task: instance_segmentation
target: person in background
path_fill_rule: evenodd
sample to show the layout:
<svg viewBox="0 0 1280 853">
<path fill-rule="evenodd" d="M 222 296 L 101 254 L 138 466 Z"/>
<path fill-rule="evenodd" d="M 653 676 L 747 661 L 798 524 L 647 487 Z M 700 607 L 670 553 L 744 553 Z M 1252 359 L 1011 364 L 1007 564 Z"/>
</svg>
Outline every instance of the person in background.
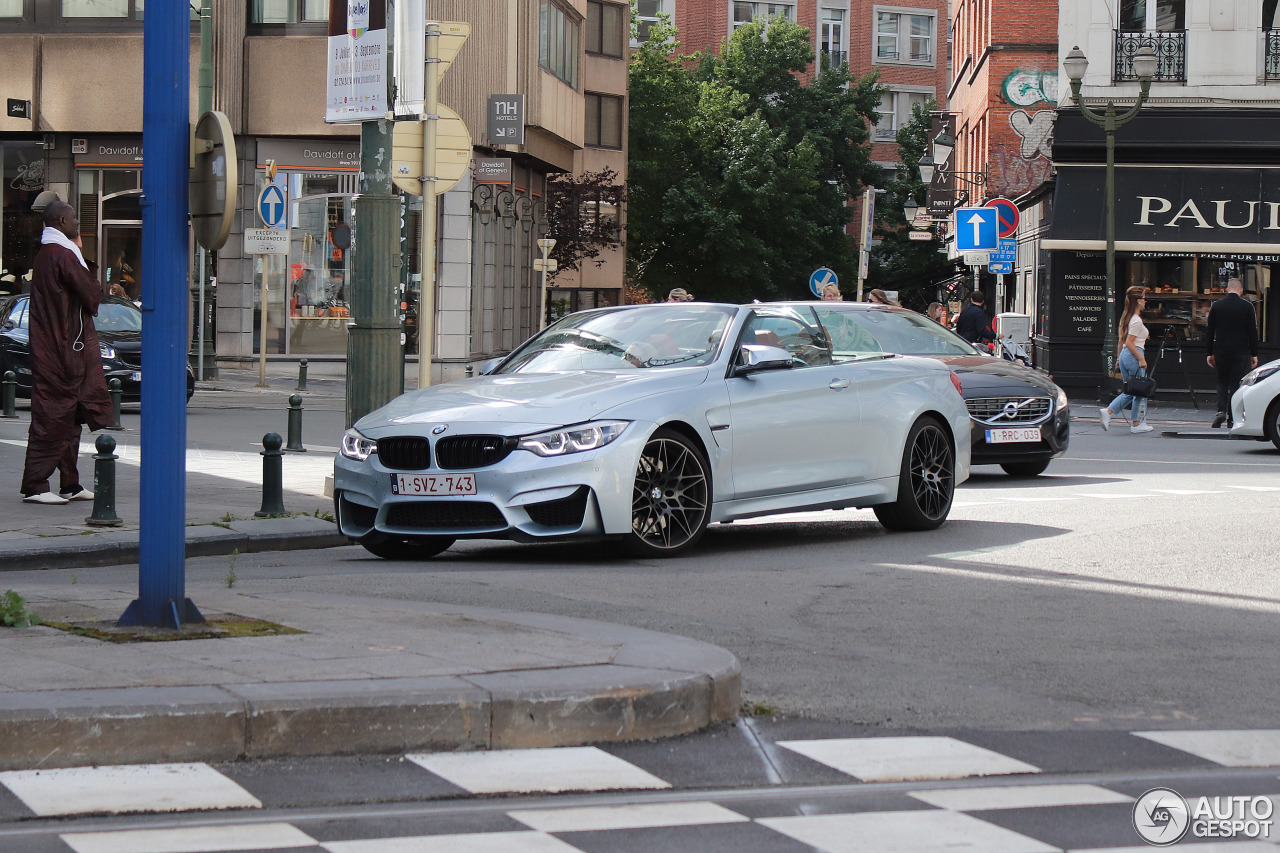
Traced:
<svg viewBox="0 0 1280 853">
<path fill-rule="evenodd" d="M 676 287 L 669 292 L 666 302 L 678 302 L 693 301 L 693 295 L 683 288 Z"/>
<path fill-rule="evenodd" d="M 980 290 L 975 290 L 970 296 L 970 304 L 961 311 L 956 321 L 955 331 L 968 342 L 975 344 L 994 340 L 994 334 L 991 328 L 991 324 L 984 308 L 985 297 Z"/>
<path fill-rule="evenodd" d="M 843 296 L 836 284 L 832 283 L 827 283 L 823 288 L 821 297 L 822 301 L 843 301 Z"/>
<path fill-rule="evenodd" d="M 1243 299 L 1243 284 L 1239 278 L 1231 278 L 1227 284 L 1227 295 L 1213 303 L 1208 313 L 1205 337 L 1208 366 L 1217 370 L 1217 413 L 1210 427 L 1217 429 L 1226 423 L 1229 429 L 1233 424 L 1231 410 L 1231 399 L 1245 374 L 1258 365 L 1257 349 L 1258 343 L 1256 314 L 1252 304 Z"/>
<path fill-rule="evenodd" d="M 1125 308 L 1119 324 L 1122 342 L 1119 354 L 1119 364 L 1122 380 L 1126 382 L 1133 376 L 1145 376 L 1147 364 L 1143 350 L 1149 333 L 1139 314 L 1145 306 L 1146 287 L 1132 286 L 1126 291 Z M 1154 428 L 1145 422 L 1147 398 L 1138 397 L 1122 392 L 1113 399 L 1109 406 L 1100 410 L 1100 420 L 1103 429 L 1108 431 L 1112 417 L 1127 408 L 1131 409 L 1131 433 L 1151 432 Z"/>
<path fill-rule="evenodd" d="M 24 502 L 51 505 L 93 500 L 95 494 L 81 486 L 77 464 L 82 426 L 86 423 L 92 432 L 112 425 L 116 419 L 103 372 L 98 336 L 93 322 L 104 294 L 94 266 L 83 259 L 78 219 L 71 205 L 57 200 L 45 206 L 41 247 L 35 257 L 29 312 L 30 355 L 32 364 L 31 417 L 21 489 Z M 49 479 L 56 470 L 60 477 L 59 494 L 51 493 Z"/>
<path fill-rule="evenodd" d="M 867 302 L 898 307 L 899 303 L 895 300 L 891 299 L 882 289 L 872 289 L 867 294 Z"/>
<path fill-rule="evenodd" d="M 947 324 L 946 307 L 941 302 L 935 301 L 930 303 L 926 311 L 926 316 L 930 319 L 945 327 Z"/>
</svg>

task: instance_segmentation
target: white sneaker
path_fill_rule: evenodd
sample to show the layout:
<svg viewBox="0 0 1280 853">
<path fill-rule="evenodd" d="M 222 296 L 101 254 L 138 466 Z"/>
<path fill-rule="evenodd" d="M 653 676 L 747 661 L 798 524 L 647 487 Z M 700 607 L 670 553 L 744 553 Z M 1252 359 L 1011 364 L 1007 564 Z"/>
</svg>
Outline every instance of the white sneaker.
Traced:
<svg viewBox="0 0 1280 853">
<path fill-rule="evenodd" d="M 1130 431 L 1132 433 L 1143 433 L 1153 431 L 1154 427 L 1144 422 L 1139 424 L 1131 426 Z"/>
<path fill-rule="evenodd" d="M 50 505 L 60 505 L 69 503 L 67 499 L 51 492 L 45 492 L 26 496 L 23 499 L 24 502 Z"/>
<path fill-rule="evenodd" d="M 1109 430 L 1112 414 L 1109 408 L 1102 408 L 1100 411 L 1100 420 L 1103 431 Z"/>
</svg>

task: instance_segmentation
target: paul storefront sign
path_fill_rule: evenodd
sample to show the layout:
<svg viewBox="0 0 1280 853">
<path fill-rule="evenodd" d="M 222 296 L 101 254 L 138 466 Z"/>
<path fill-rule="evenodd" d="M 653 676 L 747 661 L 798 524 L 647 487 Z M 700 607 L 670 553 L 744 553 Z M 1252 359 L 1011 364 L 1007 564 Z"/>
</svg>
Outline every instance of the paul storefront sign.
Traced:
<svg viewBox="0 0 1280 853">
<path fill-rule="evenodd" d="M 1185 167 L 1117 167 L 1115 178 L 1115 235 L 1117 251 L 1208 252 L 1267 254 L 1280 252 L 1280 168 L 1260 167 L 1234 168 Z M 1105 204 L 1105 169 L 1092 166 L 1059 166 L 1059 182 L 1055 193 L 1052 235 L 1041 247 L 1049 249 L 1102 250 L 1105 246 L 1104 218 L 1100 214 Z"/>
</svg>

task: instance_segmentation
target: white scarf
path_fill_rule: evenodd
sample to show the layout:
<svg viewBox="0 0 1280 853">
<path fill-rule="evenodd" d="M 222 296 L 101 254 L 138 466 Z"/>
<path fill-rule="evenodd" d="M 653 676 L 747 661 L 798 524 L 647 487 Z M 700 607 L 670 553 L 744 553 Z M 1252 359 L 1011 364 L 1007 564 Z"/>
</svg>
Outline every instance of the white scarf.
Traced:
<svg viewBox="0 0 1280 853">
<path fill-rule="evenodd" d="M 55 244 L 72 251 L 81 265 L 87 270 L 88 266 L 83 257 L 79 247 L 73 242 L 62 232 L 52 227 L 45 226 L 42 233 L 41 240 L 41 244 Z"/>
</svg>

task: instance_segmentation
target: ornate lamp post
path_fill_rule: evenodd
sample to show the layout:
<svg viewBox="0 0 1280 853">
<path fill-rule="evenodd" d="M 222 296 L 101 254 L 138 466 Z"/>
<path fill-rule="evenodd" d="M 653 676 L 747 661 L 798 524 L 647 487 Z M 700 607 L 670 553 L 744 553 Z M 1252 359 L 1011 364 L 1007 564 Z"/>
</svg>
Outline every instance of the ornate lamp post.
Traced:
<svg viewBox="0 0 1280 853">
<path fill-rule="evenodd" d="M 1114 150 L 1116 130 L 1134 117 L 1148 98 L 1150 84 L 1158 68 L 1158 58 L 1150 46 L 1143 45 L 1137 52 L 1133 60 L 1133 67 L 1140 85 L 1140 94 L 1131 108 L 1118 114 L 1114 102 L 1108 101 L 1103 112 L 1095 112 L 1084 104 L 1081 94 L 1082 81 L 1089 61 L 1076 45 L 1064 60 L 1063 65 L 1070 82 L 1073 100 L 1088 121 L 1103 128 L 1106 138 L 1105 193 L 1106 262 L 1105 327 L 1102 357 L 1105 372 L 1109 376 L 1114 369 L 1117 356 L 1115 252 Z"/>
</svg>

